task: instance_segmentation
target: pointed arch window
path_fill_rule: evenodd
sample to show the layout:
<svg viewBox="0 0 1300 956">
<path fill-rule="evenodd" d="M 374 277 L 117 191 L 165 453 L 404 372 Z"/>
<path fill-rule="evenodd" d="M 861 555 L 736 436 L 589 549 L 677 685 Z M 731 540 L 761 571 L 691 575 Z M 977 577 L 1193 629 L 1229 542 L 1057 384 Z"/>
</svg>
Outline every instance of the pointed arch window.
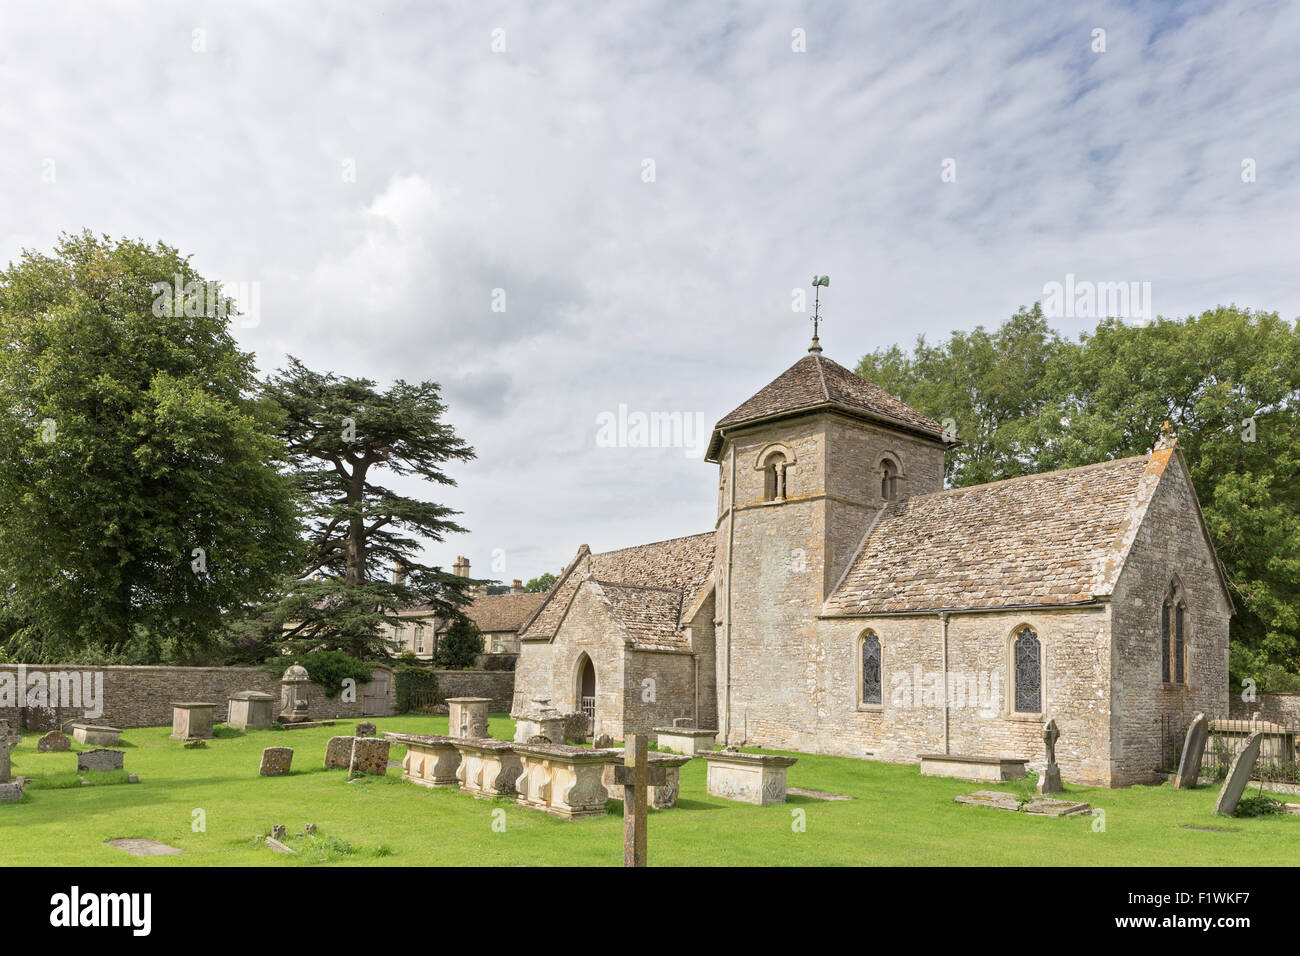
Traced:
<svg viewBox="0 0 1300 956">
<path fill-rule="evenodd" d="M 1171 583 L 1161 608 L 1161 661 L 1162 681 L 1167 684 L 1186 684 L 1186 672 L 1187 607 L 1181 586 L 1175 578 Z"/>
<path fill-rule="evenodd" d="M 1016 632 L 1012 646 L 1014 707 L 1016 713 L 1042 713 L 1041 675 L 1041 645 L 1035 630 L 1025 625 Z"/>
<path fill-rule="evenodd" d="M 882 666 L 881 645 L 878 637 L 873 631 L 868 631 L 860 638 L 861 676 L 860 697 L 862 705 L 882 705 Z"/>
</svg>

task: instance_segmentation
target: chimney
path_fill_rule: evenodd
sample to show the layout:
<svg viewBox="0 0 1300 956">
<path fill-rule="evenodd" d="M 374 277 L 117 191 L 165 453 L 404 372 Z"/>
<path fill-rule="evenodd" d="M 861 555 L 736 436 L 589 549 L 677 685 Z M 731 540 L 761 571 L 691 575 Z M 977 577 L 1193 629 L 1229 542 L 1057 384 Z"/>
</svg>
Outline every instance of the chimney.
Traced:
<svg viewBox="0 0 1300 956">
<path fill-rule="evenodd" d="M 468 578 L 470 575 L 470 563 L 466 557 L 462 556 L 458 556 L 453 568 L 455 576 Z"/>
<path fill-rule="evenodd" d="M 516 595 L 525 593 L 521 579 L 514 579 L 509 592 L 512 595 Z"/>
<path fill-rule="evenodd" d="M 404 569 L 404 565 L 399 561 L 394 561 L 392 572 L 392 583 L 400 585 L 405 584 L 406 580 L 406 573 Z"/>
</svg>

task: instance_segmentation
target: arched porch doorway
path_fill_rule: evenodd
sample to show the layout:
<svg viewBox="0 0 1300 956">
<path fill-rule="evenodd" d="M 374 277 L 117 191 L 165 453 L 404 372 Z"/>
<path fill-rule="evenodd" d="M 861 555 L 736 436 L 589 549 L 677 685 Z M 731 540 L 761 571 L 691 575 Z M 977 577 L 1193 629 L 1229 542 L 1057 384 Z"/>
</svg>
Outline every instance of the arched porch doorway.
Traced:
<svg viewBox="0 0 1300 956">
<path fill-rule="evenodd" d="M 596 710 L 596 678 L 594 666 L 591 660 L 587 655 L 583 654 L 578 666 L 578 694 L 580 710 L 588 717 L 590 731 L 594 733 Z"/>
</svg>

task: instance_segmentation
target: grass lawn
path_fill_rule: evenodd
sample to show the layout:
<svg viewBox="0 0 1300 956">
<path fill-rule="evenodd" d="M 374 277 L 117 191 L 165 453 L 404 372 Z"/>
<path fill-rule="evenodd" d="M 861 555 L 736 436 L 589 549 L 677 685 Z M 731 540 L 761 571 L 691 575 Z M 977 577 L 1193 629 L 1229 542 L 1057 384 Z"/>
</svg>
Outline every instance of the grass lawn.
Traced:
<svg viewBox="0 0 1300 956">
<path fill-rule="evenodd" d="M 123 736 L 127 772 L 141 775 L 139 785 L 67 786 L 75 754 L 36 752 L 37 733 L 28 733 L 13 754 L 13 772 L 34 779 L 20 804 L 0 805 L 0 865 L 462 865 L 619 865 L 623 822 L 616 811 L 601 819 L 567 822 L 505 802 L 480 800 L 451 789 L 430 790 L 400 781 L 400 771 L 348 784 L 346 772 L 321 769 L 327 738 L 352 730 L 352 721 L 329 728 L 241 733 L 222 726 L 204 750 L 185 750 L 166 727 L 130 729 Z M 706 796 L 704 761 L 694 760 L 682 769 L 680 807 L 650 814 L 650 865 L 1294 865 L 1300 858 L 1300 817 L 1222 818 L 1211 814 L 1216 790 L 1174 791 L 1170 785 L 1113 790 L 1068 786 L 1066 795 L 1105 810 L 1105 832 L 1095 832 L 1093 817 L 1052 819 L 955 804 L 953 796 L 982 788 L 969 782 L 920 776 L 918 767 L 800 754 L 789 774 L 789 785 L 851 796 L 851 801 L 825 801 L 792 795 L 787 806 L 754 807 Z M 316 841 L 289 841 L 305 850 L 300 858 L 275 854 L 256 841 L 279 822 L 295 835 L 309 822 L 319 826 Z M 180 855 L 138 858 L 103 843 L 112 838 L 150 838 L 184 850 Z M 258 776 L 261 749 L 275 744 L 294 747 L 294 771 L 283 778 Z M 448 718 L 407 716 L 375 720 L 381 730 L 446 734 Z M 505 715 L 492 715 L 492 733 L 508 740 L 514 727 Z M 493 830 L 493 810 L 504 808 L 504 832 Z M 207 828 L 200 833 L 191 826 L 200 810 Z M 803 811 L 805 830 L 796 832 L 797 811 Z M 1188 825 L 1232 832 L 1185 830 Z M 394 746 L 391 759 L 400 760 L 404 750 Z"/>
</svg>

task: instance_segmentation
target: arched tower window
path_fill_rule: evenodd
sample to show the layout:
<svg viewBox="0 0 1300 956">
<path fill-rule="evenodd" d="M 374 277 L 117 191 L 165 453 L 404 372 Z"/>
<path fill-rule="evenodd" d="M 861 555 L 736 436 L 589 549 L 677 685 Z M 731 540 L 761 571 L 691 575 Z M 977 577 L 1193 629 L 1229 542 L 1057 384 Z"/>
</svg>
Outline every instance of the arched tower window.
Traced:
<svg viewBox="0 0 1300 956">
<path fill-rule="evenodd" d="M 898 494 L 899 473 L 897 465 L 890 459 L 884 459 L 881 464 L 881 497 L 883 501 L 891 501 L 896 499 Z"/>
<path fill-rule="evenodd" d="M 783 456 L 778 453 L 770 457 L 764 471 L 765 483 L 764 500 L 772 501 L 785 497 L 784 490 L 784 468 L 785 460 Z"/>
<path fill-rule="evenodd" d="M 882 705 L 882 663 L 880 642 L 874 632 L 868 631 L 860 638 L 861 669 L 861 703 L 869 705 Z"/>
<path fill-rule="evenodd" d="M 1041 676 L 1041 646 L 1038 636 L 1032 628 L 1023 625 L 1016 633 L 1012 645 L 1014 710 L 1018 713 L 1042 713 Z"/>
<path fill-rule="evenodd" d="M 1186 680 L 1186 648 L 1187 614 L 1186 603 L 1181 586 L 1175 578 L 1171 583 L 1167 594 L 1162 604 L 1161 619 L 1161 656 L 1162 678 L 1163 683 L 1185 684 Z"/>
</svg>

